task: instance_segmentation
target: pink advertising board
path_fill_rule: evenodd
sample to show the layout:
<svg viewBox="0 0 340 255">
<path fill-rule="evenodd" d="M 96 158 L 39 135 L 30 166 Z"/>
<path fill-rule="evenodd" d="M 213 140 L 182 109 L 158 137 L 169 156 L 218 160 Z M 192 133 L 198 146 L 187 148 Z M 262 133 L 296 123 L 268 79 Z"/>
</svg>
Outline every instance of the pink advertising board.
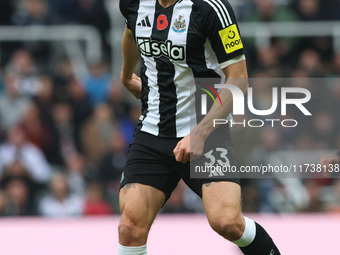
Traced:
<svg viewBox="0 0 340 255">
<path fill-rule="evenodd" d="M 118 227 L 119 217 L 105 217 L 103 218 L 58 219 L 24 218 L 25 219 L 5 218 L 0 219 L 0 254 L 9 255 L 110 255 L 117 255 Z M 340 215 L 330 215 L 247 215 L 255 220 L 259 221 L 272 235 L 284 255 L 305 255 L 340 254 Z M 223 254 L 234 255 L 241 254 L 236 247 L 226 241 L 211 230 L 204 215 L 174 215 L 168 216 L 162 215 L 157 218 L 149 236 L 148 255 L 192 255 Z"/>
</svg>

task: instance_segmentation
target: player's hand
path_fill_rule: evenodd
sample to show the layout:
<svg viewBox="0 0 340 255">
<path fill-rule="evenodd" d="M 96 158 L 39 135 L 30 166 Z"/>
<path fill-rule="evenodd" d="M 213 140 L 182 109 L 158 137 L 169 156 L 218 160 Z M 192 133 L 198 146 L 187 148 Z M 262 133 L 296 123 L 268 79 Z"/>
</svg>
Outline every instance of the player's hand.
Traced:
<svg viewBox="0 0 340 255">
<path fill-rule="evenodd" d="M 141 97 L 141 93 L 142 85 L 141 78 L 136 75 L 133 72 L 132 77 L 128 78 L 124 77 L 124 76 L 123 72 L 121 75 L 121 79 L 124 86 L 138 99 L 142 98 Z"/>
<path fill-rule="evenodd" d="M 175 158 L 177 162 L 185 163 L 189 161 L 190 159 L 190 134 L 189 134 L 179 141 L 173 151 Z"/>
<path fill-rule="evenodd" d="M 198 137 L 193 133 L 186 136 L 181 140 L 178 142 L 173 152 L 175 156 L 177 162 L 185 163 L 199 158 L 202 154 L 204 146 L 204 140 L 200 137 Z"/>
<path fill-rule="evenodd" d="M 326 155 L 321 158 L 320 163 L 321 165 L 326 166 L 334 164 L 340 164 L 340 157 L 337 155 Z"/>
</svg>

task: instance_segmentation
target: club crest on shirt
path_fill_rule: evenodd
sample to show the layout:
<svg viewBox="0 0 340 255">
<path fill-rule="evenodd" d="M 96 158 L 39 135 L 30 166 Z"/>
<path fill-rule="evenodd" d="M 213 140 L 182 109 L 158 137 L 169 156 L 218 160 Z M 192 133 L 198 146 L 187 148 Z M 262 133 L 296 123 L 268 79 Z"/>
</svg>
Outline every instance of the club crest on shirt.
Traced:
<svg viewBox="0 0 340 255">
<path fill-rule="evenodd" d="M 181 33 L 186 31 L 186 22 L 182 15 L 179 15 L 179 17 L 175 19 L 175 20 L 172 26 L 172 30 L 175 32 Z"/>
</svg>

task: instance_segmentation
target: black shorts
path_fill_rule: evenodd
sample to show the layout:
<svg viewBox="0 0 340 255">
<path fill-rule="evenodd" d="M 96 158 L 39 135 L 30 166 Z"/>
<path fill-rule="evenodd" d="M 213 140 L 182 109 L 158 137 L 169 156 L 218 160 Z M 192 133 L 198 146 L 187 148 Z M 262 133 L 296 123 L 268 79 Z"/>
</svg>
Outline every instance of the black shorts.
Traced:
<svg viewBox="0 0 340 255">
<path fill-rule="evenodd" d="M 151 134 L 137 130 L 136 131 L 129 149 L 127 161 L 122 176 L 120 187 L 121 188 L 128 183 L 139 183 L 151 186 L 164 192 L 166 196 L 166 200 L 170 197 L 172 192 L 176 187 L 180 179 L 183 179 L 187 186 L 202 198 L 202 185 L 205 183 L 223 181 L 228 181 L 240 184 L 240 179 L 233 177 L 231 178 L 227 176 L 215 178 L 214 177 L 194 178 L 190 178 L 190 165 L 193 162 L 181 163 L 177 162 L 173 153 L 173 150 L 181 139 L 179 138 L 167 138 L 155 136 Z M 236 165 L 236 162 L 233 149 L 230 140 L 226 136 L 226 139 L 219 139 L 219 144 L 222 141 L 224 148 L 228 149 L 228 159 L 231 165 Z M 205 146 L 203 154 L 212 150 L 209 146 Z M 206 161 L 207 159 L 202 156 L 198 161 Z"/>
</svg>

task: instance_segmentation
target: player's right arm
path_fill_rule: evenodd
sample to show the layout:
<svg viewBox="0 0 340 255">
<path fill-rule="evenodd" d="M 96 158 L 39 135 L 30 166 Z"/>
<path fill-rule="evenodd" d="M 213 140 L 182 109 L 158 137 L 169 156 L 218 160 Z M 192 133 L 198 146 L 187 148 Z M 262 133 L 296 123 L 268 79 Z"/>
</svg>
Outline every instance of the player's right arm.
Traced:
<svg viewBox="0 0 340 255">
<path fill-rule="evenodd" d="M 137 99 L 141 99 L 141 90 L 142 86 L 141 84 L 141 80 L 134 72 L 135 69 L 140 59 L 140 55 L 136 44 L 134 38 L 132 31 L 126 27 L 124 33 L 122 40 L 122 47 L 123 61 L 121 75 L 120 77 L 123 84 Z"/>
</svg>

